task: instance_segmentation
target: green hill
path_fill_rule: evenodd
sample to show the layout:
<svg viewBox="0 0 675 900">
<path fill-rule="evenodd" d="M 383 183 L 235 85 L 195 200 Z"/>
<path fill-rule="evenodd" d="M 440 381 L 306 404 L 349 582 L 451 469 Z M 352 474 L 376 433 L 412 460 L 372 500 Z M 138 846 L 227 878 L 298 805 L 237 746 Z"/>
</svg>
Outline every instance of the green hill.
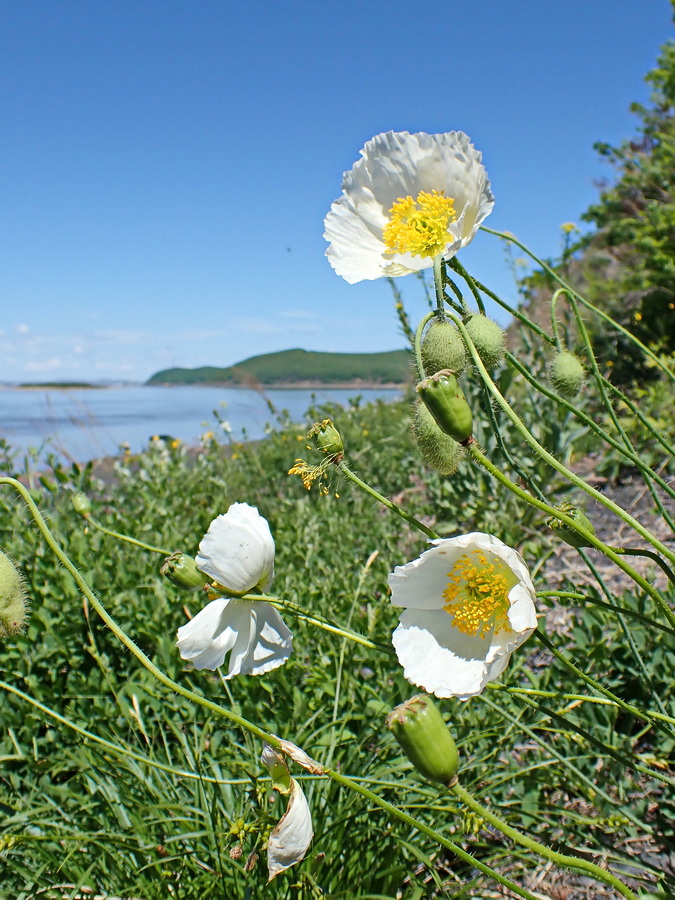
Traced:
<svg viewBox="0 0 675 900">
<path fill-rule="evenodd" d="M 250 385 L 259 384 L 264 386 L 291 385 L 305 386 L 361 383 L 365 385 L 402 384 L 410 378 L 410 354 L 404 350 L 375 353 L 336 353 L 308 351 L 300 349 L 293 349 L 251 357 L 233 366 L 225 368 L 206 366 L 192 369 L 172 368 L 157 372 L 148 379 L 148 385 L 196 384 Z"/>
</svg>

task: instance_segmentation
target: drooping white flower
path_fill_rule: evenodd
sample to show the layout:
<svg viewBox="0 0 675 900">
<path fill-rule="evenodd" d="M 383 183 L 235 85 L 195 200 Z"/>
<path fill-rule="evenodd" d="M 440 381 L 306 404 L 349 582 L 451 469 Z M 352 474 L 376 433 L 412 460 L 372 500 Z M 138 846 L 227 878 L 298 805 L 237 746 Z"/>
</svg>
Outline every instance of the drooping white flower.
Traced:
<svg viewBox="0 0 675 900">
<path fill-rule="evenodd" d="M 342 196 L 333 203 L 325 221 L 325 238 L 331 243 L 326 253 L 332 268 L 350 283 L 387 276 L 400 276 L 432 266 L 437 254 L 448 260 L 472 240 L 479 226 L 492 210 L 494 199 L 481 155 L 462 131 L 441 134 L 386 132 L 373 137 L 361 150 L 361 157 L 343 177 Z"/>
<path fill-rule="evenodd" d="M 281 872 L 304 858 L 313 837 L 313 829 L 310 809 L 303 791 L 298 781 L 291 777 L 284 758 L 269 745 L 265 743 L 260 761 L 268 768 L 273 780 L 273 787 L 282 794 L 289 794 L 289 799 L 286 811 L 271 833 L 268 842 L 268 882 Z"/>
<path fill-rule="evenodd" d="M 480 693 L 489 682 L 497 678 L 507 666 L 511 653 L 527 639 L 536 627 L 535 593 L 529 573 L 521 555 L 494 536 L 481 533 L 472 533 L 453 538 L 434 540 L 431 547 L 415 560 L 396 568 L 389 578 L 393 605 L 405 608 L 391 639 L 408 681 L 439 697 L 467 699 Z"/>
<path fill-rule="evenodd" d="M 219 597 L 213 600 L 189 622 L 178 629 L 177 644 L 182 658 L 191 661 L 197 669 L 216 669 L 222 665 L 230 653 L 226 680 L 240 674 L 260 675 L 282 665 L 292 653 L 292 636 L 277 611 L 268 602 Z M 275 547 L 268 523 L 255 508 L 243 503 L 235 503 L 222 515 L 213 520 L 200 544 L 196 562 L 197 568 L 212 579 L 218 589 L 237 594 L 246 593 L 254 589 L 268 590 L 272 582 Z"/>
</svg>

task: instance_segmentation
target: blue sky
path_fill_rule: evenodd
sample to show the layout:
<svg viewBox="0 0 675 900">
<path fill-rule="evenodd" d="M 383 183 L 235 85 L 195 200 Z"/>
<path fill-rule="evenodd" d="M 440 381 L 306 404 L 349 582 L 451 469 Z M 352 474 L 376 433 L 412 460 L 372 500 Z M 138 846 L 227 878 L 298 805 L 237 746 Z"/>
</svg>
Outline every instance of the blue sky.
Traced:
<svg viewBox="0 0 675 900">
<path fill-rule="evenodd" d="M 643 78 L 673 30 L 669 0 L 569 0 L 565 3 L 517 0 L 399 2 L 231 2 L 227 0 L 0 0 L 0 381 L 99 379 L 143 380 L 165 366 L 228 365 L 251 355 L 299 346 L 314 350 L 379 352 L 401 346 L 388 285 L 383 280 L 349 285 L 334 273 L 324 257 L 323 218 L 364 142 L 382 130 L 466 131 L 482 154 L 497 201 L 488 226 L 513 232 L 545 257 L 559 251 L 561 223 L 576 220 L 598 193 L 593 181 L 610 173 L 591 147 L 595 140 L 618 142 L 635 130 L 629 102 L 649 99 Z M 476 276 L 512 300 L 516 293 L 498 240 L 481 233 L 460 258 Z M 425 311 L 417 282 L 412 275 L 398 282 L 413 318 Z"/>
</svg>

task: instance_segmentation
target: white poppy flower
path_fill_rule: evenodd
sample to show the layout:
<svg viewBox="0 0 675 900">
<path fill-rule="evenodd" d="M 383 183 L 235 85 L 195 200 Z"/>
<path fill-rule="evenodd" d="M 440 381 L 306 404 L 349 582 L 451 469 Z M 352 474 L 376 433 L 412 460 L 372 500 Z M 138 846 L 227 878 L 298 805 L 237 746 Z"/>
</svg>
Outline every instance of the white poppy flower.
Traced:
<svg viewBox="0 0 675 900">
<path fill-rule="evenodd" d="M 482 157 L 462 131 L 440 134 L 387 132 L 373 137 L 361 150 L 361 157 L 343 177 L 342 196 L 333 203 L 325 221 L 325 238 L 331 243 L 326 253 L 332 268 L 350 283 L 387 276 L 398 276 L 431 267 L 436 256 L 449 259 L 472 240 L 479 226 L 492 210 L 494 199 L 487 174 L 481 162 Z"/>
<path fill-rule="evenodd" d="M 529 573 L 521 556 L 494 536 L 481 533 L 472 533 L 458 537 L 431 541 L 432 547 L 415 560 L 395 569 L 389 577 L 393 605 L 405 608 L 391 639 L 408 681 L 439 697 L 457 697 L 463 700 L 480 693 L 489 682 L 497 678 L 507 666 L 511 653 L 527 639 L 536 627 L 535 593 Z"/>
<path fill-rule="evenodd" d="M 213 600 L 189 622 L 178 629 L 177 644 L 182 658 L 191 661 L 197 669 L 216 669 L 222 665 L 230 653 L 227 680 L 239 674 L 263 674 L 283 664 L 292 653 L 292 636 L 278 612 L 267 602 L 227 598 Z M 234 503 L 224 515 L 214 519 L 200 545 L 196 561 L 197 568 L 207 575 L 223 590 L 241 594 L 256 588 L 266 591 L 272 583 L 275 546 L 268 524 L 255 508 L 243 503 Z"/>
<path fill-rule="evenodd" d="M 269 882 L 281 872 L 304 858 L 313 837 L 313 829 L 310 809 L 303 791 L 298 781 L 291 777 L 284 758 L 269 745 L 265 743 L 261 759 L 272 775 L 274 788 L 281 793 L 289 795 L 287 809 L 282 817 L 271 833 L 268 842 L 268 864 Z"/>
</svg>

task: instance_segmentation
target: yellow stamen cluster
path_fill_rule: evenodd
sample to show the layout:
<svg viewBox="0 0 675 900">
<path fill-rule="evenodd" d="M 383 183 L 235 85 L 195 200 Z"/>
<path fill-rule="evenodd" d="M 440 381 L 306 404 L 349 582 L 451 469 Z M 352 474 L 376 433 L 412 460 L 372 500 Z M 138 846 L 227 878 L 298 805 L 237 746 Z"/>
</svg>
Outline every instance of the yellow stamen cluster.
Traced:
<svg viewBox="0 0 675 900">
<path fill-rule="evenodd" d="M 448 575 L 448 584 L 442 595 L 445 601 L 444 608 L 453 618 L 453 626 L 465 635 L 483 637 L 491 632 L 496 634 L 509 629 L 508 611 L 510 604 L 508 597 L 510 587 L 502 566 L 497 560 L 489 561 L 484 551 L 476 549 L 460 557 Z"/>
<path fill-rule="evenodd" d="M 319 480 L 319 489 L 322 494 L 328 494 L 328 488 L 321 480 L 327 467 L 327 463 L 325 460 L 321 465 L 313 466 L 301 459 L 296 459 L 294 466 L 288 472 L 289 475 L 300 475 L 303 485 L 308 490 L 310 490 L 314 482 Z"/>
<path fill-rule="evenodd" d="M 445 197 L 443 193 L 435 190 L 430 193 L 422 190 L 414 201 L 410 195 L 396 200 L 390 210 L 390 220 L 383 230 L 383 237 L 388 253 L 410 253 L 415 256 L 426 257 L 434 257 L 443 251 L 450 239 L 448 224 L 456 219 L 453 199 Z"/>
</svg>

